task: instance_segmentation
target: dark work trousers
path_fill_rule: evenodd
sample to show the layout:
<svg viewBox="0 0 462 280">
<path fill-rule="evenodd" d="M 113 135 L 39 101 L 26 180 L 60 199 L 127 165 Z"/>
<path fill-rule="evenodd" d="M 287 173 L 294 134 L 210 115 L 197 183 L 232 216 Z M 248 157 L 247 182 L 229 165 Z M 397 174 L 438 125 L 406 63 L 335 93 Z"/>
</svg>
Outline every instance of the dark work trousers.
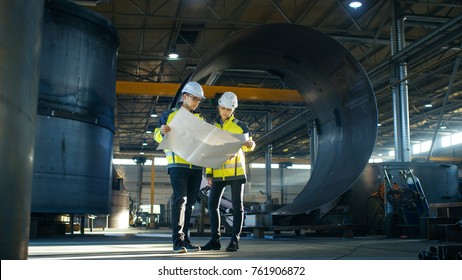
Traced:
<svg viewBox="0 0 462 280">
<path fill-rule="evenodd" d="M 189 225 L 193 206 L 196 203 L 203 175 L 202 170 L 188 169 L 190 168 L 173 167 L 175 168 L 169 168 L 169 174 L 173 190 L 172 199 L 172 214 L 171 218 L 172 234 L 172 239 L 174 242 L 179 239 L 182 240 L 189 240 Z"/>
<path fill-rule="evenodd" d="M 244 184 L 245 180 L 231 180 L 229 181 L 225 181 L 213 182 L 210 192 L 208 200 L 208 208 L 210 221 L 211 233 L 211 238 L 215 240 L 219 240 L 221 236 L 220 229 L 220 212 L 219 205 L 224 192 L 226 186 L 229 185 L 231 189 L 231 195 L 233 216 L 233 220 L 232 239 L 239 241 L 242 228 L 244 213 L 243 200 Z"/>
</svg>

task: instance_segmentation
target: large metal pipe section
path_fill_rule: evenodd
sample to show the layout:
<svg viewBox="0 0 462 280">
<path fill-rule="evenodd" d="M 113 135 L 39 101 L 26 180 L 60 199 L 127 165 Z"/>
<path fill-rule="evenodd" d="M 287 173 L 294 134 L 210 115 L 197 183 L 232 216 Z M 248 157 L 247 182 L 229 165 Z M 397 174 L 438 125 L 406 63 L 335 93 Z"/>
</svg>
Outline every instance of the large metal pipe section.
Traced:
<svg viewBox="0 0 462 280">
<path fill-rule="evenodd" d="M 118 44 L 118 35 L 110 22 L 99 14 L 71 2 L 54 0 L 46 2 L 45 7 L 42 45 L 40 83 L 39 91 L 33 189 L 32 194 L 32 213 L 92 214 L 109 214 L 111 207 L 111 170 L 114 121 L 116 66 Z"/>
<path fill-rule="evenodd" d="M 315 120 L 318 137 L 316 164 L 313 168 L 311 176 L 306 186 L 291 203 L 273 212 L 273 214 L 291 214 L 304 213 L 317 208 L 337 198 L 351 186 L 362 172 L 370 157 L 375 143 L 377 130 L 377 109 L 375 97 L 368 78 L 361 66 L 351 53 L 335 40 L 325 34 L 303 26 L 292 24 L 267 24 L 243 30 L 234 34 L 213 48 L 201 60 L 191 78 L 197 81 L 211 74 L 230 68 L 237 68 L 263 70 L 279 76 L 288 84 L 302 95 Z"/>
<path fill-rule="evenodd" d="M 35 120 L 38 90 L 41 30 L 43 14 L 43 1 L 12 0 L 8 1 L 0 1 L 0 65 L 1 69 L 0 82 L 0 203 L 0 256 L 1 260 L 10 259 L 26 259 L 28 254 L 30 211 L 35 133 Z"/>
</svg>

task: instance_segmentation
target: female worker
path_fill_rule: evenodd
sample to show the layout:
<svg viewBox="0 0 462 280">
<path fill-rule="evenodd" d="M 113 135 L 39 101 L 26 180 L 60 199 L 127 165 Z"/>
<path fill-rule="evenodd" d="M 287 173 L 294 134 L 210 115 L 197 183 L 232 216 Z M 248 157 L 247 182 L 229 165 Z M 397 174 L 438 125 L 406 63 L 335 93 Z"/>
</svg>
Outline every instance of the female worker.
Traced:
<svg viewBox="0 0 462 280">
<path fill-rule="evenodd" d="M 244 185 L 246 181 L 245 162 L 244 152 L 253 151 L 255 147 L 255 143 L 252 139 L 250 131 L 247 125 L 234 117 L 235 110 L 238 106 L 238 100 L 236 95 L 231 92 L 226 92 L 218 99 L 218 107 L 219 115 L 215 121 L 215 126 L 232 133 L 241 134 L 249 133 L 249 139 L 234 156 L 230 158 L 218 168 L 206 168 L 207 177 L 211 179 L 211 185 L 208 203 L 208 207 L 211 230 L 211 239 L 206 245 L 201 246 L 201 250 L 220 250 L 221 246 L 220 239 L 220 218 L 219 205 L 226 186 L 230 186 L 232 199 L 233 226 L 231 240 L 226 249 L 229 252 L 238 251 L 240 235 L 241 234 L 244 215 L 243 199 Z"/>
</svg>

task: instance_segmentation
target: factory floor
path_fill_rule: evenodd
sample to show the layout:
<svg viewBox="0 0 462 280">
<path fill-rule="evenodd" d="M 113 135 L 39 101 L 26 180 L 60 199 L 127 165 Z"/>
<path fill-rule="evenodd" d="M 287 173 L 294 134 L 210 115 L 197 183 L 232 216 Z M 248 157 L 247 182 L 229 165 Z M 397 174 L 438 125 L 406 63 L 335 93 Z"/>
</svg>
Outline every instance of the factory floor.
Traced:
<svg viewBox="0 0 462 280">
<path fill-rule="evenodd" d="M 383 236 L 362 236 L 347 238 L 332 236 L 309 236 L 305 233 L 297 235 L 290 232 L 276 235 L 272 232 L 264 232 L 263 236 L 254 237 L 252 232 L 247 232 L 241 239 L 239 252 L 227 252 L 223 249 L 229 241 L 229 237 L 222 237 L 222 251 L 205 251 L 177 254 L 173 253 L 169 229 L 128 228 L 123 230 L 94 228 L 90 232 L 87 228 L 84 233 L 76 232 L 55 237 L 34 237 L 29 240 L 28 261 L 2 261 L 2 280 L 24 279 L 47 280 L 76 279 L 102 277 L 118 280 L 126 280 L 135 277 L 148 277 L 148 279 L 195 279 L 208 280 L 217 279 L 226 280 L 241 279 L 264 280 L 271 279 L 286 280 L 309 279 L 313 280 L 330 279 L 355 280 L 386 279 L 450 279 L 460 274 L 460 260 L 419 260 L 419 253 L 432 247 L 441 248 L 457 245 L 460 251 L 461 243 L 440 242 L 414 238 L 387 238 Z M 203 246 L 209 239 L 207 232 L 203 233 L 192 232 L 192 242 Z"/>
<path fill-rule="evenodd" d="M 92 231 L 85 229 L 83 234 L 76 232 L 56 237 L 39 237 L 31 238 L 29 242 L 28 259 L 33 260 L 179 260 L 189 259 L 246 260 L 419 260 L 419 253 L 431 247 L 444 247 L 453 243 L 433 241 L 425 239 L 401 238 L 387 238 L 383 236 L 364 236 L 348 238 L 307 236 L 304 234 L 298 235 L 287 233 L 276 235 L 272 232 L 265 232 L 264 238 L 255 238 L 251 232 L 246 232 L 241 238 L 239 252 L 228 252 L 224 250 L 229 241 L 229 237 L 222 237 L 222 251 L 204 251 L 181 254 L 172 253 L 171 234 L 169 229 L 128 228 L 130 229 L 92 229 Z M 203 245 L 209 241 L 208 233 L 199 233 L 192 231 L 191 239 L 194 244 Z"/>
</svg>

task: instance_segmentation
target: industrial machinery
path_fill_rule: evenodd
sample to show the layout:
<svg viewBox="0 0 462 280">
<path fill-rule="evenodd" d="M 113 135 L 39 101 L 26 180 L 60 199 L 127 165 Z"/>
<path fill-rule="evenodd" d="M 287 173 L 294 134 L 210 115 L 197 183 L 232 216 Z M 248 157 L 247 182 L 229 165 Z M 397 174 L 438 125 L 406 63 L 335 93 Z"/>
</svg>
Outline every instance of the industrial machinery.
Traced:
<svg viewBox="0 0 462 280">
<path fill-rule="evenodd" d="M 309 212 L 292 215 L 272 215 L 262 206 L 260 211 L 250 211 L 246 217 L 244 225 L 249 229 L 262 236 L 262 231 L 272 231 L 276 234 L 283 231 L 290 231 L 300 235 L 305 230 L 305 235 L 309 234 L 350 237 L 355 236 L 387 234 L 391 237 L 424 237 L 427 233 L 432 233 L 432 239 L 451 239 L 451 235 L 445 235 L 440 224 L 453 224 L 454 219 L 461 220 L 456 207 L 441 212 L 445 215 L 450 214 L 447 218 L 437 218 L 438 215 L 431 213 L 436 211 L 434 205 L 460 205 L 462 194 L 459 190 L 458 177 L 458 169 L 455 165 L 430 162 L 387 162 L 379 164 L 367 164 L 357 181 L 338 198 Z M 277 211 L 278 205 L 273 205 Z M 386 177 L 382 174 L 387 171 Z"/>
<path fill-rule="evenodd" d="M 426 221 L 424 218 L 428 217 L 429 211 L 429 204 L 419 179 L 413 174 L 413 170 L 409 168 L 402 169 L 398 167 L 392 167 L 384 165 L 380 167 L 384 182 L 385 216 L 384 228 L 385 234 L 389 237 L 396 237 L 400 236 L 405 237 L 409 235 L 422 235 L 426 233 L 425 226 Z"/>
</svg>

